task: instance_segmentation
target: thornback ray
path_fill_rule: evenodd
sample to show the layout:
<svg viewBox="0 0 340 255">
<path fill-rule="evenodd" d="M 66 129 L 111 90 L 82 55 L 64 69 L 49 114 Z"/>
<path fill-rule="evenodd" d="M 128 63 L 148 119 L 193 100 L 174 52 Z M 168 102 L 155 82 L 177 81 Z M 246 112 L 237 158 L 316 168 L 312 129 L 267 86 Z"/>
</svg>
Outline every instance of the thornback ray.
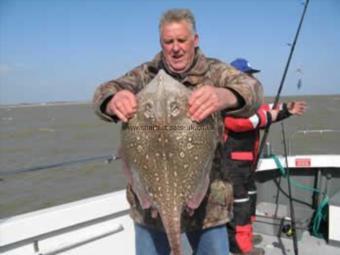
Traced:
<svg viewBox="0 0 340 255">
<path fill-rule="evenodd" d="M 184 209 L 193 212 L 200 204 L 208 189 L 210 172 L 218 138 L 216 121 L 212 116 L 199 123 L 192 121 L 188 116 L 188 99 L 192 91 L 161 70 L 154 79 L 142 90 L 137 94 L 138 106 L 137 112 L 127 123 L 123 123 L 121 135 L 121 152 L 131 185 L 139 200 L 143 209 L 151 208 L 153 212 L 153 217 L 160 217 L 167 235 L 171 249 L 173 255 L 182 255 L 181 240 L 180 236 L 181 230 L 181 216 Z"/>
</svg>

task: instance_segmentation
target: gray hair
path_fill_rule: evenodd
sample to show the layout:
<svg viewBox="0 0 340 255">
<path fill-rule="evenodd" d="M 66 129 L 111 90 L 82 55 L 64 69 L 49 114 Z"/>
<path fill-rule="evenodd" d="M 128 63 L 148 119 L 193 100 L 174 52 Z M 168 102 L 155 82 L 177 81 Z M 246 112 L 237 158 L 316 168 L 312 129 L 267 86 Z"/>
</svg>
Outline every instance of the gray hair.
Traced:
<svg viewBox="0 0 340 255">
<path fill-rule="evenodd" d="M 170 9 L 163 14 L 160 20 L 159 27 L 159 32 L 161 33 L 162 28 L 164 24 L 169 23 L 176 22 L 185 21 L 190 25 L 191 29 L 193 35 L 197 33 L 196 29 L 196 25 L 194 16 L 192 12 L 188 9 Z"/>
</svg>

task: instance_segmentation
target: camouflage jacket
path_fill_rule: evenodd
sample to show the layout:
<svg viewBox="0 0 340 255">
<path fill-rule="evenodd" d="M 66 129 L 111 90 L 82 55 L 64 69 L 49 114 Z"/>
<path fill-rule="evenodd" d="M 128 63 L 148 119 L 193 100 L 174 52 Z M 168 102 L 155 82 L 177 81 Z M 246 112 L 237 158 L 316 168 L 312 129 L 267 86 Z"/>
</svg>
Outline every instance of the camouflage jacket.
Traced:
<svg viewBox="0 0 340 255">
<path fill-rule="evenodd" d="M 109 101 L 119 90 L 126 89 L 136 94 L 152 80 L 157 74 L 160 69 L 163 69 L 174 78 L 186 86 L 192 89 L 208 84 L 218 87 L 223 87 L 232 90 L 238 97 L 240 108 L 224 111 L 223 115 L 230 115 L 243 117 L 247 117 L 253 114 L 262 102 L 262 88 L 260 83 L 255 79 L 241 73 L 229 65 L 215 59 L 207 58 L 197 49 L 195 58 L 191 68 L 185 74 L 180 74 L 172 73 L 166 65 L 162 57 L 162 53 L 157 54 L 153 60 L 140 65 L 118 79 L 109 81 L 99 86 L 96 91 L 93 99 L 93 103 L 95 111 L 101 118 L 107 121 L 117 121 L 116 118 L 105 113 L 106 106 Z M 222 114 L 216 114 L 219 119 L 221 140 L 217 147 L 213 164 L 210 176 L 210 185 L 206 195 L 199 207 L 195 210 L 194 215 L 190 216 L 185 210 L 182 215 L 182 231 L 188 231 L 220 225 L 229 221 L 233 195 L 230 182 L 221 173 L 222 165 L 222 141 L 223 127 Z M 127 186 L 127 198 L 131 206 L 130 214 L 135 222 L 157 228 L 163 229 L 160 217 L 154 218 L 151 217 L 151 209 L 143 210 L 140 205 L 138 200 L 130 185 Z"/>
</svg>

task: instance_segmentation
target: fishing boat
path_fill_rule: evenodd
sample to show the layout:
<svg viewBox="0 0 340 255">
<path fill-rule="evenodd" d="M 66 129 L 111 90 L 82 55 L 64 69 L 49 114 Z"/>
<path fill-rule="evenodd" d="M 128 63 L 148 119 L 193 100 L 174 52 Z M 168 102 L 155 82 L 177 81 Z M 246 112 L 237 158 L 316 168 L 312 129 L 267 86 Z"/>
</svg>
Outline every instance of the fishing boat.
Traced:
<svg viewBox="0 0 340 255">
<path fill-rule="evenodd" d="M 310 154 L 290 155 L 286 157 L 272 154 L 268 144 L 265 152 L 260 159 L 256 173 L 258 190 L 258 196 L 256 218 L 254 225 L 254 232 L 262 235 L 263 241 L 257 246 L 264 248 L 267 254 L 279 255 L 284 254 L 294 254 L 293 236 L 297 237 L 299 254 L 339 254 L 340 234 L 340 154 Z M 77 255 L 104 254 L 131 255 L 135 254 L 133 222 L 129 216 L 129 205 L 125 196 L 125 189 L 105 194 L 1 219 L 0 224 L 0 253 L 4 255 L 50 255 L 54 254 Z M 295 229 L 292 228 L 292 218 L 290 214 L 287 175 L 281 169 L 289 170 L 292 184 L 293 204 L 295 215 Z M 184 234 L 182 240 L 186 254 L 192 254 Z M 323 132 L 330 132 L 330 130 L 313 131 L 308 133 Z M 308 131 L 297 133 L 307 135 Z"/>
</svg>

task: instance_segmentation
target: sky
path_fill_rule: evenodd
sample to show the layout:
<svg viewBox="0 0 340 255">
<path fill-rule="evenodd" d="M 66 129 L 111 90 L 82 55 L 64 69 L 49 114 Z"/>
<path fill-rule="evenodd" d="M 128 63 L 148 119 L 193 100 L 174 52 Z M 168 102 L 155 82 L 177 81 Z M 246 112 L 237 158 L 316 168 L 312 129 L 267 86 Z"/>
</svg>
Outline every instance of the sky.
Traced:
<svg viewBox="0 0 340 255">
<path fill-rule="evenodd" d="M 291 47 L 303 9 L 304 0 L 162 0 L 0 0 L 0 104 L 36 103 L 56 101 L 90 101 L 97 86 L 103 82 L 116 78 L 142 63 L 151 60 L 160 50 L 158 28 L 159 17 L 169 8 L 189 8 L 195 15 L 200 41 L 200 47 L 206 56 L 217 58 L 225 62 L 230 62 L 236 58 L 241 57 L 248 59 L 253 67 L 261 70 L 257 77 L 262 82 L 266 96 L 275 95 L 281 80 Z M 295 49 L 281 95 L 301 95 L 340 94 L 340 72 L 338 64 L 340 60 L 340 0 L 310 0 L 304 22 Z M 298 89 L 299 79 L 303 85 Z"/>
</svg>

